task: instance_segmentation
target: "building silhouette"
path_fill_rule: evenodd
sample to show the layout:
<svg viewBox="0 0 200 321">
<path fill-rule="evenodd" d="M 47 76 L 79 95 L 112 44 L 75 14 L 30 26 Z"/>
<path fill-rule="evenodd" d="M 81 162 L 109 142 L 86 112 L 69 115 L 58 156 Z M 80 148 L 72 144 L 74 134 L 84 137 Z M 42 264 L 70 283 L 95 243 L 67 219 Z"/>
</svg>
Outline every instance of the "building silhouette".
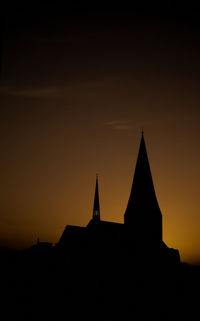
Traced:
<svg viewBox="0 0 200 321">
<path fill-rule="evenodd" d="M 141 140 L 131 190 L 128 202 L 124 216 L 124 224 L 105 221 L 101 219 L 100 212 L 98 184 L 98 176 L 96 176 L 96 183 L 94 199 L 93 214 L 91 219 L 86 227 L 67 225 L 56 247 L 63 250 L 73 248 L 73 249 L 84 248 L 94 249 L 94 256 L 97 250 L 101 252 L 102 256 L 109 256 L 111 252 L 116 254 L 127 253 L 135 260 L 142 263 L 150 262 L 152 264 L 159 264 L 168 265 L 180 263 L 179 251 L 168 247 L 164 242 L 162 236 L 162 216 L 156 196 L 151 173 L 143 132 Z"/>
</svg>

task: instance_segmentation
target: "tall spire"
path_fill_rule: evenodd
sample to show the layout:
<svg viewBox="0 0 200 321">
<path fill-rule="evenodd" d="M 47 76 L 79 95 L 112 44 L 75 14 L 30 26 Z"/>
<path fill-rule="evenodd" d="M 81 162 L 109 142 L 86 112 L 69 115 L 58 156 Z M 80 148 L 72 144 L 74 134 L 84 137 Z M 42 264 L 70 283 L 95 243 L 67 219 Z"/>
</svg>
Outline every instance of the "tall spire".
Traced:
<svg viewBox="0 0 200 321">
<path fill-rule="evenodd" d="M 98 176 L 96 173 L 96 181 L 95 194 L 94 199 L 93 214 L 93 219 L 98 220 L 100 220 L 100 213 L 99 198 L 98 183 Z"/>
<path fill-rule="evenodd" d="M 124 221 L 127 226 L 131 226 L 134 230 L 137 237 L 141 238 L 162 239 L 162 216 L 157 200 L 153 183 L 147 152 L 145 143 L 143 129 L 141 139 L 137 161 L 130 195 L 127 207 L 124 216 Z"/>
</svg>

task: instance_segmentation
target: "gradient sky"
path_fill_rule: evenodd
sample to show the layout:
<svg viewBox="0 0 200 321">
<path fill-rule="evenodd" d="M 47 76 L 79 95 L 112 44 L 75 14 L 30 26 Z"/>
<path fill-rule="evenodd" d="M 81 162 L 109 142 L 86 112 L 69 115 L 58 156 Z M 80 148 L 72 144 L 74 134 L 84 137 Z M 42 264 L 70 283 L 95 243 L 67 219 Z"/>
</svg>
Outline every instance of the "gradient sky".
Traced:
<svg viewBox="0 0 200 321">
<path fill-rule="evenodd" d="M 141 129 L 144 128 L 145 139 L 158 201 L 163 215 L 163 238 L 168 246 L 179 249 L 182 260 L 192 263 L 200 263 L 200 201 L 199 194 L 200 172 L 199 166 L 200 160 L 200 38 L 199 11 L 180 12 L 152 14 L 139 10 L 121 11 L 117 10 L 97 11 L 76 9 L 60 13 L 52 9 L 51 12 L 24 10 L 15 15 L 8 11 L 5 15 L 2 30 L 0 96 L 0 130 L 1 134 L 0 183 L 0 242 L 3 246 L 18 248 L 23 248 L 34 244 L 38 236 L 41 241 L 58 242 L 66 224 L 86 225 L 91 217 L 94 193 L 96 172 L 99 172 L 99 184 L 101 215 L 102 220 L 122 222 L 130 191 L 141 135 Z"/>
</svg>

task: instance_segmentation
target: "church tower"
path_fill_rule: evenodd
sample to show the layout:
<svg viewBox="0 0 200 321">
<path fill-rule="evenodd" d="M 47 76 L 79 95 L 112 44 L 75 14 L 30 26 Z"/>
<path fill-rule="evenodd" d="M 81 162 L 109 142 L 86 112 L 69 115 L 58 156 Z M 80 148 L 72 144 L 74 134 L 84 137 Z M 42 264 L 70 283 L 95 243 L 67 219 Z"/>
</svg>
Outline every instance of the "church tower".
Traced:
<svg viewBox="0 0 200 321">
<path fill-rule="evenodd" d="M 146 242 L 150 243 L 155 242 L 162 242 L 162 215 L 158 203 L 155 192 L 148 158 L 146 148 L 143 131 L 142 134 L 136 166 L 129 199 L 127 207 L 124 216 L 124 223 L 126 227 L 128 232 L 131 234 L 131 238 L 140 243 Z"/>
<path fill-rule="evenodd" d="M 96 181 L 95 194 L 94 199 L 93 214 L 93 220 L 98 221 L 100 221 L 100 213 L 99 198 L 98 183 L 98 175 L 96 175 Z"/>
</svg>

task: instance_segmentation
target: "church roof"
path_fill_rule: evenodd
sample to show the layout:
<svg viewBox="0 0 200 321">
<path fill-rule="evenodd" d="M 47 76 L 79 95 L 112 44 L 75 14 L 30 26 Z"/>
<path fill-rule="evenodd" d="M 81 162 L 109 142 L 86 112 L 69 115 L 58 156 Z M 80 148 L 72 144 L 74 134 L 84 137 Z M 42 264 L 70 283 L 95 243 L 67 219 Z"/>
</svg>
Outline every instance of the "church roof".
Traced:
<svg viewBox="0 0 200 321">
<path fill-rule="evenodd" d="M 68 225 L 65 228 L 65 229 L 58 243 L 60 244 L 64 243 L 70 239 L 73 238 L 80 238 L 80 235 L 84 235 L 83 234 L 85 231 L 85 227 L 80 226 Z"/>
<path fill-rule="evenodd" d="M 87 229 L 89 226 L 89 228 L 96 225 L 101 228 L 105 230 L 103 231 L 114 231 L 118 230 L 118 231 L 123 229 L 124 228 L 124 224 L 120 223 L 106 221 L 102 221 L 102 220 L 97 223 L 93 220 L 90 220 L 87 226 Z"/>
</svg>

